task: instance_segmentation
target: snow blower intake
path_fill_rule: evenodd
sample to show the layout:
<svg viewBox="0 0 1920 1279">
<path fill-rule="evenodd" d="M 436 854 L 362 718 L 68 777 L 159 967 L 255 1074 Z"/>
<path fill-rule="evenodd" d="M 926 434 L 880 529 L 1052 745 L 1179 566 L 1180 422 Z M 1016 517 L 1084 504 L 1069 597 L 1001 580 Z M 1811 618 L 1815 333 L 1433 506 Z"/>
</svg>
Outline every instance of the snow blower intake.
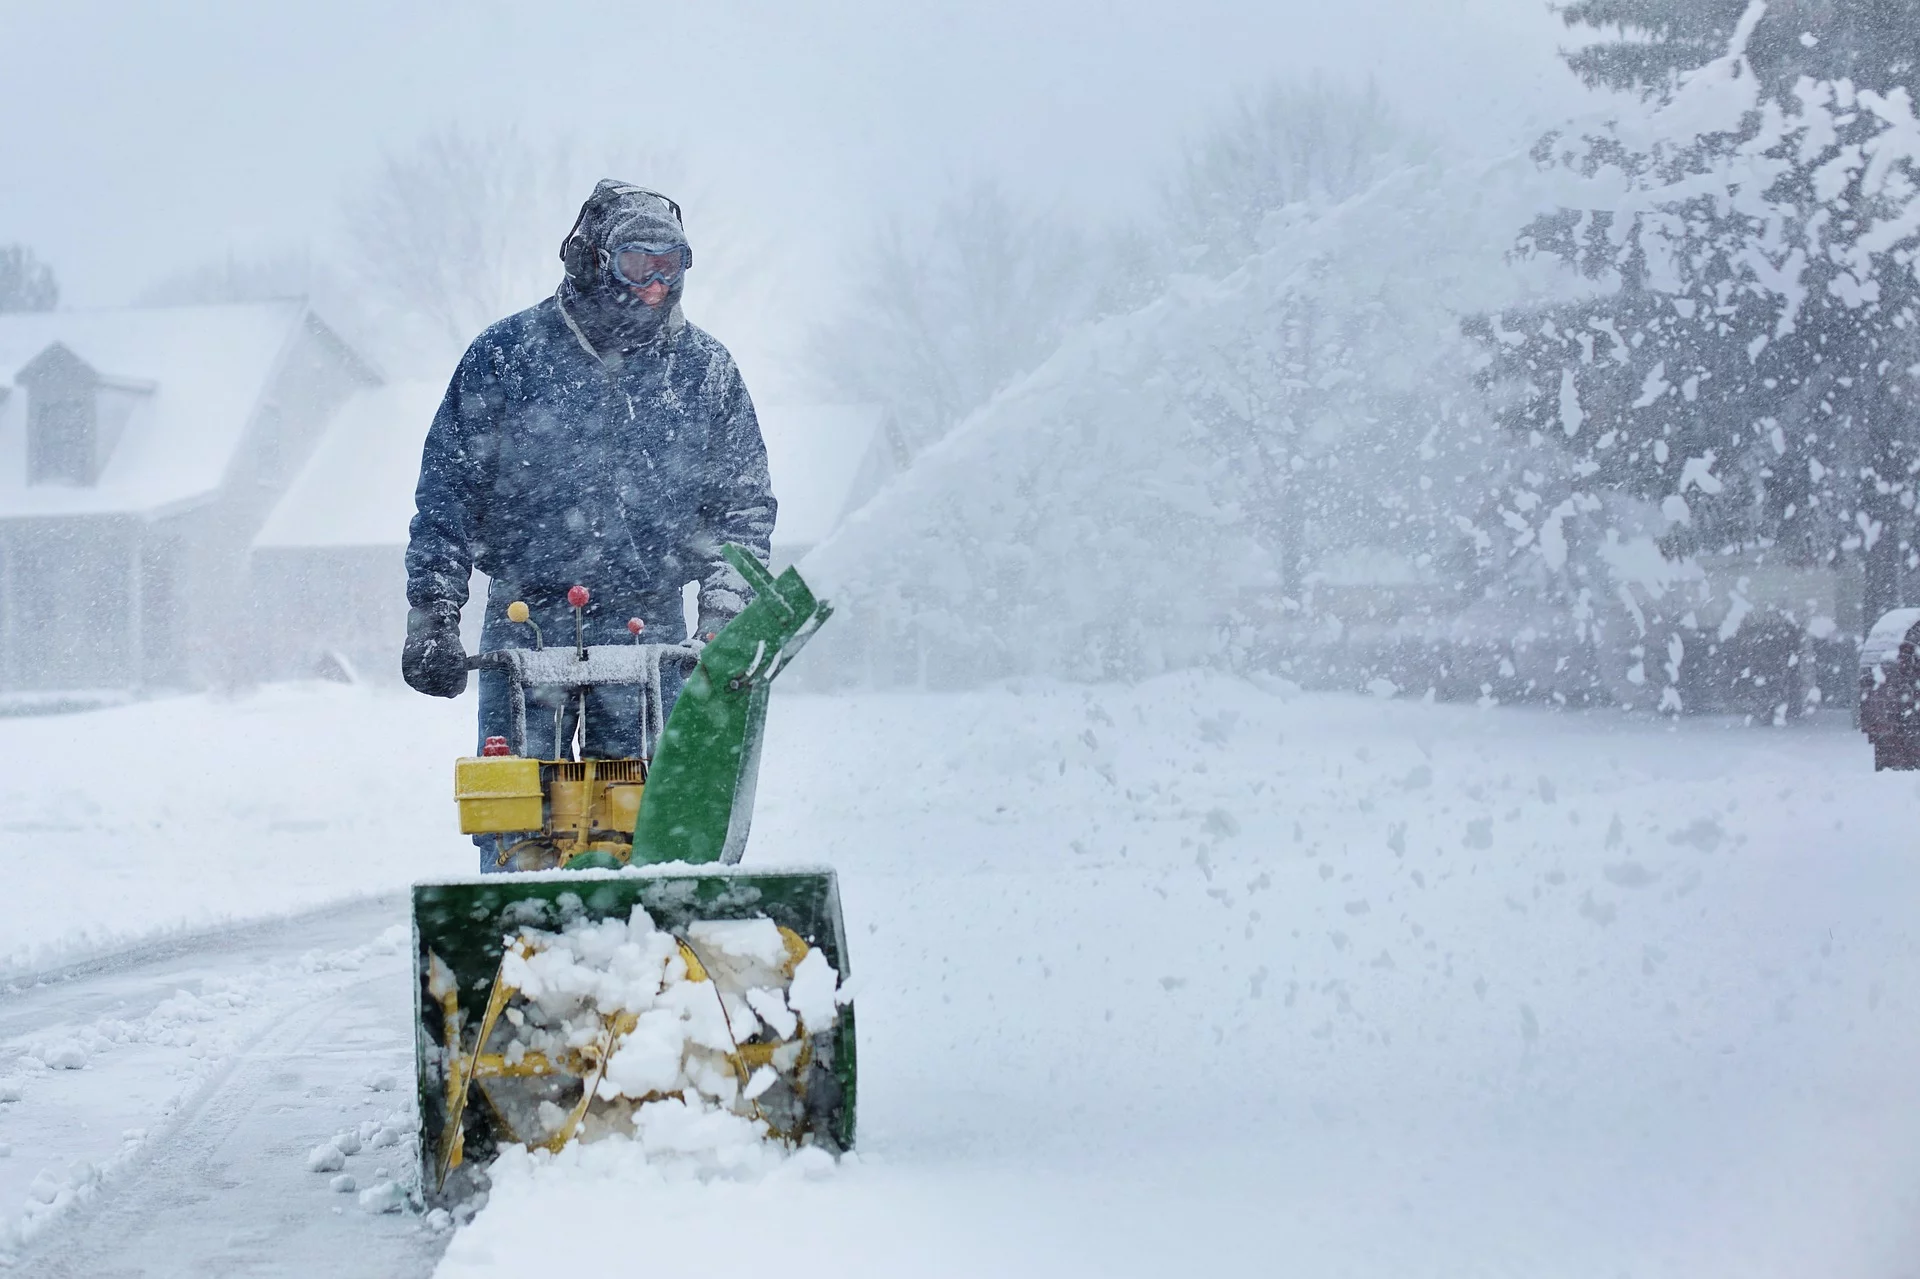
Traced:
<svg viewBox="0 0 1920 1279">
<path fill-rule="evenodd" d="M 455 762 L 455 792 L 463 833 L 492 837 L 500 873 L 416 884 L 413 900 L 422 1186 L 431 1202 L 456 1203 L 485 1185 L 484 1167 L 508 1144 L 548 1150 L 610 1134 L 670 1142 L 675 1127 L 705 1121 L 753 1125 L 765 1139 L 845 1151 L 854 1141 L 856 1064 L 845 935 L 836 879 L 831 869 L 742 870 L 770 683 L 831 613 L 792 568 L 775 578 L 738 546 L 724 552 L 755 592 L 750 604 L 705 646 L 650 644 L 614 645 L 553 648 L 536 647 L 481 653 L 469 666 L 504 674 L 511 702 L 510 737 L 489 737 L 480 756 Z M 618 759 L 530 757 L 527 750 L 528 691 L 538 689 L 562 707 L 601 684 L 639 688 L 639 755 Z M 672 663 L 689 672 L 670 716 L 662 717 L 661 671 Z M 569 596 L 577 612 L 589 598 L 579 586 Z M 526 622 L 528 610 L 516 603 L 507 616 Z"/>
</svg>

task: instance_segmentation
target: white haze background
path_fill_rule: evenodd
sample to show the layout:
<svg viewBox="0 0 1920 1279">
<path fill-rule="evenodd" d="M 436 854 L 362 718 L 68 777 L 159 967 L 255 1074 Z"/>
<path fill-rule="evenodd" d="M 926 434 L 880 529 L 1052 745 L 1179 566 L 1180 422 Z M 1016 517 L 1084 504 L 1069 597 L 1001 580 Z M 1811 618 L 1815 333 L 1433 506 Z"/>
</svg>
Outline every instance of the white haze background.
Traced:
<svg viewBox="0 0 1920 1279">
<path fill-rule="evenodd" d="M 221 259 L 298 254 L 329 262 L 349 255 L 346 209 L 376 182 L 383 155 L 403 154 L 450 128 L 481 138 L 513 131 L 540 157 L 580 155 L 572 182 L 648 154 L 674 154 L 694 237 L 708 240 L 688 305 L 735 346 L 762 396 L 785 400 L 795 335 L 841 303 L 875 224 L 925 212 L 930 196 L 952 182 L 994 177 L 1034 204 L 1092 222 L 1146 210 L 1158 175 L 1176 162 L 1182 136 L 1236 91 L 1280 75 L 1394 83 L 1429 126 L 1474 145 L 1514 146 L 1579 97 L 1552 56 L 1560 35 L 1544 8 L 1515 0 L 1439 5 L 1134 5 L 1079 0 L 1036 7 L 1008 2 L 927 8 L 871 2 L 793 6 L 723 3 L 664 11 L 626 5 L 212 4 L 181 11 L 117 4 L 10 3 L 0 7 L 0 43 L 13 53 L 0 92 L 0 182 L 9 237 L 32 245 L 59 270 L 70 305 L 120 305 L 169 276 Z M 787 287 L 766 304 L 722 309 L 705 284 L 727 259 L 721 224 L 769 244 Z M 517 251 L 549 281 L 568 214 L 550 220 Z"/>
</svg>

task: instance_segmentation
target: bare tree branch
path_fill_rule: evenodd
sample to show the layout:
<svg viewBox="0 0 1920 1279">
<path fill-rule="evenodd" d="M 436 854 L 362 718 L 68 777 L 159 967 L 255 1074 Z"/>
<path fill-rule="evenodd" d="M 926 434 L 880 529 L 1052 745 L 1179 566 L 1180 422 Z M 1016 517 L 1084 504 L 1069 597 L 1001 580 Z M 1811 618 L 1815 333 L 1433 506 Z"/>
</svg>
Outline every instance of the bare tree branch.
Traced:
<svg viewBox="0 0 1920 1279">
<path fill-rule="evenodd" d="M 1068 329 L 1093 311 L 1096 295 L 1093 259 L 1084 236 L 1047 215 L 1022 207 L 996 182 L 982 180 L 950 192 L 923 228 L 910 229 L 896 221 L 881 227 L 865 254 L 850 313 L 817 329 L 813 345 L 817 375 L 829 392 L 847 399 L 887 405 L 914 452 L 935 441 L 1000 389 L 1044 360 Z"/>
<path fill-rule="evenodd" d="M 1315 80 L 1301 86 L 1277 80 L 1242 96 L 1190 140 L 1180 167 L 1162 190 L 1162 215 L 1175 234 L 1194 249 L 1193 267 L 1216 275 L 1230 272 L 1260 247 L 1259 233 L 1268 214 L 1294 204 L 1333 204 L 1360 193 L 1398 164 L 1426 153 L 1428 147 L 1397 117 L 1372 84 L 1360 92 Z"/>
</svg>

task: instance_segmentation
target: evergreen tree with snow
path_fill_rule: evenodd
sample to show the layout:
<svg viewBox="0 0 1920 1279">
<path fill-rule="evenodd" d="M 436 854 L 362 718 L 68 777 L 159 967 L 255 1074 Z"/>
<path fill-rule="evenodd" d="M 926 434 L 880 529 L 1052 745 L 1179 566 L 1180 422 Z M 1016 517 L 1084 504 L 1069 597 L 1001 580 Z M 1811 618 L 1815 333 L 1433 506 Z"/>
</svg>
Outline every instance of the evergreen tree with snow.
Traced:
<svg viewBox="0 0 1920 1279">
<path fill-rule="evenodd" d="M 1920 4 L 1912 0 L 1773 0 L 1745 43 L 1745 56 L 1756 74 L 1775 92 L 1788 91 L 1802 75 L 1817 80 L 1850 80 L 1855 86 L 1884 90 L 1907 83 L 1920 57 Z M 1608 34 L 1567 52 L 1565 61 L 1590 87 L 1629 91 L 1650 96 L 1668 95 L 1682 73 L 1707 64 L 1724 53 L 1748 7 L 1748 0 L 1577 0 L 1557 10 L 1569 29 Z"/>
<path fill-rule="evenodd" d="M 1734 6 L 1721 0 L 1657 3 L 1593 0 L 1566 9 L 1569 22 L 1618 25 L 1623 37 L 1572 52 L 1568 61 L 1594 85 L 1640 90 L 1649 108 L 1592 131 L 1543 138 L 1535 157 L 1569 179 L 1574 200 L 1526 229 L 1520 251 L 1560 258 L 1599 286 L 1586 298 L 1546 310 L 1489 317 L 1475 329 L 1509 426 L 1572 452 L 1586 484 L 1657 503 L 1666 518 L 1668 555 L 1727 552 L 1803 565 L 1863 564 L 1867 621 L 1901 600 L 1904 574 L 1917 565 L 1913 512 L 1920 443 L 1915 373 L 1920 367 L 1920 286 L 1915 279 L 1911 105 L 1906 90 L 1920 33 L 1905 4 Z"/>
</svg>

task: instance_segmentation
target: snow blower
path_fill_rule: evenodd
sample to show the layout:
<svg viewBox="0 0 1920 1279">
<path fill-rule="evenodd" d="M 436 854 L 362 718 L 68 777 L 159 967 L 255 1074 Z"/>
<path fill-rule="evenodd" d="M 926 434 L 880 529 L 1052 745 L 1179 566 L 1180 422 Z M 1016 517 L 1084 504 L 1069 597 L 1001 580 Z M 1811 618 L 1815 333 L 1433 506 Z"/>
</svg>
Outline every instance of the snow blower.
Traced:
<svg viewBox="0 0 1920 1279">
<path fill-rule="evenodd" d="M 645 1142 L 689 1121 L 751 1125 L 765 1139 L 842 1151 L 853 1143 L 856 1081 L 853 1010 L 842 989 L 849 967 L 837 883 L 831 869 L 742 869 L 770 684 L 831 612 L 791 568 L 776 578 L 737 546 L 724 552 L 755 592 L 750 604 L 704 647 L 654 644 L 610 645 L 534 646 L 471 657 L 470 668 L 503 672 L 509 685 L 511 738 L 488 738 L 482 755 L 456 761 L 455 788 L 463 833 L 492 836 L 503 873 L 418 883 L 412 890 L 422 1188 L 430 1202 L 455 1202 L 485 1185 L 484 1168 L 508 1144 L 556 1152 L 570 1142 L 621 1132 Z M 530 689 L 563 708 L 597 685 L 638 686 L 640 752 L 632 758 L 532 758 L 526 748 Z M 669 717 L 662 717 L 661 669 L 673 662 L 690 671 Z M 578 617 L 589 596 L 578 586 L 568 595 Z M 527 623 L 527 609 L 516 603 L 508 618 Z"/>
</svg>

